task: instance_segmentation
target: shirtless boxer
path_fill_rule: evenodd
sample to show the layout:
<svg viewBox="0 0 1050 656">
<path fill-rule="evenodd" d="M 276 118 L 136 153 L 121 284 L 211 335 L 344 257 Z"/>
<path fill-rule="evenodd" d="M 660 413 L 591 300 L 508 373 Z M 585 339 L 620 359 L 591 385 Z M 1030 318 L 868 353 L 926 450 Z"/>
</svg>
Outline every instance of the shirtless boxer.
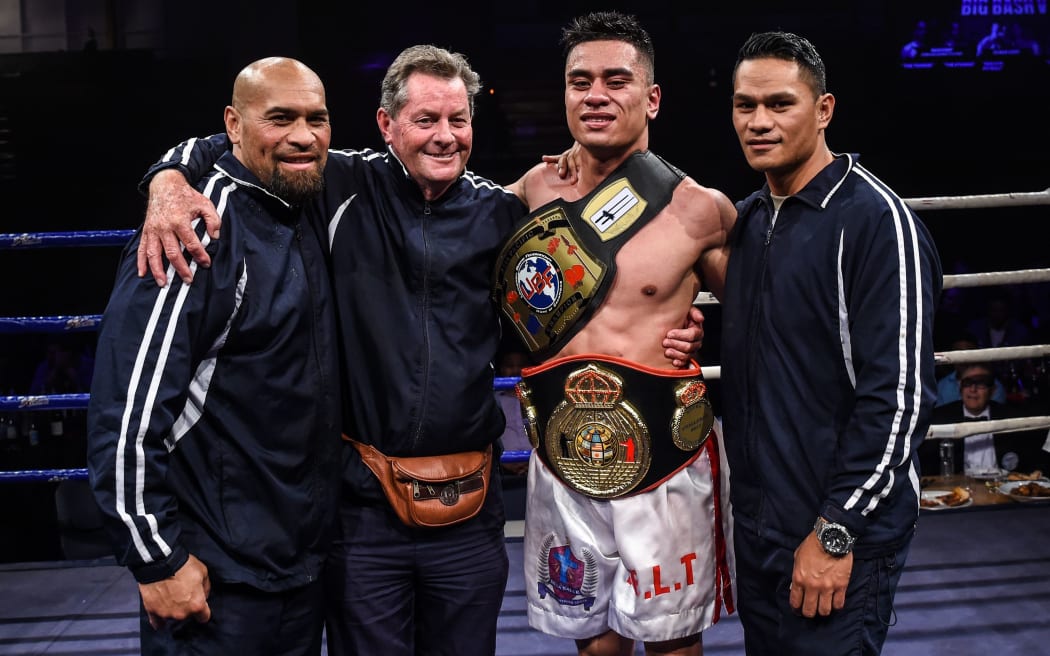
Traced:
<svg viewBox="0 0 1050 656">
<path fill-rule="evenodd" d="M 657 116 L 662 91 L 654 81 L 653 48 L 649 36 L 633 17 L 614 12 L 596 12 L 576 19 L 564 30 L 566 118 L 577 144 L 578 181 L 573 185 L 540 163 L 522 179 L 531 212 L 498 258 L 493 290 L 506 318 L 541 365 L 524 369 L 519 393 L 533 446 L 528 483 L 524 560 L 530 625 L 549 634 L 576 639 L 580 655 L 632 654 L 634 640 L 644 641 L 647 654 L 702 654 L 701 632 L 718 621 L 722 607 L 733 612 L 728 556 L 732 550 L 724 467 L 716 435 L 710 436 L 713 418 L 697 362 L 684 370 L 673 370 L 654 337 L 679 324 L 704 282 L 720 296 L 728 254 L 726 239 L 737 214 L 725 194 L 702 186 L 649 151 L 648 122 Z"/>
</svg>

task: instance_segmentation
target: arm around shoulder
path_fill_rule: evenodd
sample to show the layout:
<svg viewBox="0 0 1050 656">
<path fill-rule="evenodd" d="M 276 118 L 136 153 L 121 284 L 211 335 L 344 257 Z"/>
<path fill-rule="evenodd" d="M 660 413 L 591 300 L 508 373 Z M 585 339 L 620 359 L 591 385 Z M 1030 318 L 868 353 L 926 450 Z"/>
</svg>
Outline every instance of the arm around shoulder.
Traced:
<svg viewBox="0 0 1050 656">
<path fill-rule="evenodd" d="M 147 186 L 149 198 L 138 253 L 138 273 L 141 278 L 149 270 L 160 287 L 167 285 L 167 265 L 171 265 L 177 275 L 187 283 L 192 282 L 192 274 L 186 261 L 181 255 L 180 243 L 199 265 L 205 267 L 210 266 L 210 258 L 192 230 L 192 222 L 199 217 L 204 219 L 208 233 L 218 240 L 221 222 L 212 202 L 193 188 L 187 180 L 198 180 L 225 152 L 229 141 L 223 133 L 206 139 L 192 139 L 172 149 L 149 169 L 142 184 Z"/>
</svg>

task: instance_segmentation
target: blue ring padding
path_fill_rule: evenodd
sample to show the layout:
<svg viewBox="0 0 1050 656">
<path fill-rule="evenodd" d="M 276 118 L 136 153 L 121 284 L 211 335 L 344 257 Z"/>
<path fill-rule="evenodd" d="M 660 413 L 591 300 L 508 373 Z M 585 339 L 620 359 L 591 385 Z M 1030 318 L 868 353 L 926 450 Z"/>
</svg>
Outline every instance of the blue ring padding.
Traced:
<svg viewBox="0 0 1050 656">
<path fill-rule="evenodd" d="M 512 390 L 521 379 L 520 377 L 494 377 L 494 390 Z"/>
<path fill-rule="evenodd" d="M 520 462 L 528 462 L 532 452 L 531 450 L 508 450 L 503 452 L 500 461 L 501 463 Z"/>
<path fill-rule="evenodd" d="M 103 315 L 61 315 L 59 316 L 16 317 L 0 317 L 0 334 L 37 333 L 63 333 L 97 331 Z"/>
<path fill-rule="evenodd" d="M 135 230 L 103 230 L 96 231 L 53 232 L 39 233 L 14 233 L 0 234 L 0 249 L 25 249 L 74 246 L 124 246 L 135 234 Z"/>
</svg>

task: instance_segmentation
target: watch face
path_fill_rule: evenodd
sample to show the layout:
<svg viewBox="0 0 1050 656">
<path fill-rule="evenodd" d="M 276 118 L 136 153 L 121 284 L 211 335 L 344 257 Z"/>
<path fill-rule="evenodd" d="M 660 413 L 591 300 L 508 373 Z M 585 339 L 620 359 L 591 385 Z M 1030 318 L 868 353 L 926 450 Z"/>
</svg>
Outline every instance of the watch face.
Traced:
<svg viewBox="0 0 1050 656">
<path fill-rule="evenodd" d="M 846 531 L 836 526 L 830 525 L 825 525 L 818 536 L 821 543 L 826 552 L 833 555 L 844 555 L 849 552 L 852 545 L 852 539 Z"/>
</svg>

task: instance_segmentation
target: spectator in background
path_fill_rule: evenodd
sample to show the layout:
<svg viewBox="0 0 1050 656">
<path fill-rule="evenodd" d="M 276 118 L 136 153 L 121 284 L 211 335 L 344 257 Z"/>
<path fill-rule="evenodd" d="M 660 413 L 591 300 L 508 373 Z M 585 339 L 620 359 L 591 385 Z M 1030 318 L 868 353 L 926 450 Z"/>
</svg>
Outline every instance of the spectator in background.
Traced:
<svg viewBox="0 0 1050 656">
<path fill-rule="evenodd" d="M 969 322 L 968 329 L 975 339 L 979 348 L 1013 347 L 1032 344 L 1032 333 L 1026 322 L 1017 316 L 1010 288 L 998 286 L 987 298 L 984 313 Z M 1023 377 L 1024 362 L 1020 360 L 999 360 L 992 364 L 996 376 L 1006 389 L 1007 402 L 1017 404 L 1024 403 L 1027 399 L 1027 392 Z"/>
<path fill-rule="evenodd" d="M 1027 324 L 1016 315 L 1012 297 L 1008 289 L 1000 288 L 995 290 L 988 296 L 984 313 L 969 322 L 968 329 L 977 341 L 978 348 L 988 348 L 1027 345 L 1031 343 L 1031 332 Z"/>
<path fill-rule="evenodd" d="M 970 365 L 966 364 L 956 364 L 949 373 L 938 379 L 938 384 L 936 406 L 940 406 L 957 401 L 961 398 L 959 383 L 963 369 Z M 950 345 L 950 350 L 957 351 L 974 349 L 979 348 L 976 339 L 971 335 L 965 333 L 958 336 Z M 998 378 L 993 378 L 994 387 L 991 399 L 998 403 L 1007 403 L 1006 390 Z"/>
<path fill-rule="evenodd" d="M 1037 469 L 1046 472 L 1050 471 L 1050 454 L 1043 450 L 1043 433 L 1039 431 L 1018 431 L 1007 433 L 982 433 L 956 440 L 955 472 L 978 477 L 999 474 L 1001 470 L 1029 473 Z M 984 363 L 972 363 L 961 366 L 958 383 L 960 399 L 935 408 L 933 418 L 938 424 L 1001 419 L 1018 416 L 1018 412 L 1006 404 L 991 399 L 996 382 L 992 366 Z M 923 473 L 930 474 L 938 472 L 940 460 L 938 450 L 940 440 L 926 440 L 920 447 L 920 460 Z"/>
<path fill-rule="evenodd" d="M 92 369 L 92 361 L 78 353 L 71 342 L 65 339 L 54 339 L 47 343 L 44 359 L 36 366 L 29 390 L 30 395 L 87 393 L 90 388 Z"/>
</svg>

